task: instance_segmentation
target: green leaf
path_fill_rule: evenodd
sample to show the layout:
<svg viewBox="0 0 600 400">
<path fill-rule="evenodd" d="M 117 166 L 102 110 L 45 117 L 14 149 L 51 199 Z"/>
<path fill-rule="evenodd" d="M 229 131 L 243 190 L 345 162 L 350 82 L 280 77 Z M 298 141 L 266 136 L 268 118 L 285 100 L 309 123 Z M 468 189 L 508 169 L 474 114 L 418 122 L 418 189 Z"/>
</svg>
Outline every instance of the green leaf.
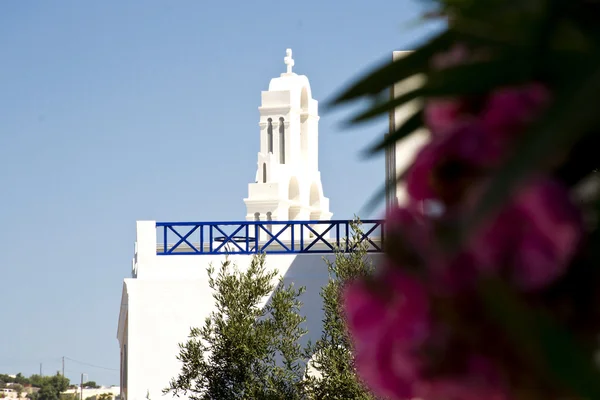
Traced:
<svg viewBox="0 0 600 400">
<path fill-rule="evenodd" d="M 548 157 L 558 156 L 561 151 L 567 152 L 579 138 L 590 131 L 594 124 L 600 122 L 600 115 L 597 111 L 597 99 L 600 92 L 600 63 L 596 62 L 596 68 L 593 74 L 579 79 L 569 88 L 563 92 L 555 93 L 556 100 L 549 109 L 529 131 L 525 133 L 506 162 L 492 177 L 488 188 L 466 221 L 465 226 L 467 233 L 478 225 L 484 217 L 502 204 L 512 192 L 514 187 L 528 177 L 536 170 L 542 169 L 542 164 L 548 161 Z"/>
<path fill-rule="evenodd" d="M 546 316 L 527 307 L 519 296 L 504 282 L 497 280 L 489 280 L 482 283 L 479 289 L 484 305 L 487 309 L 489 314 L 500 326 L 520 352 L 528 359 L 534 369 L 533 373 L 537 373 L 549 380 L 559 382 L 570 389 L 574 394 L 588 398 L 600 398 L 600 374 L 593 364 L 593 355 L 585 353 L 568 332 L 558 326 Z"/>
<path fill-rule="evenodd" d="M 344 103 L 366 95 L 374 95 L 389 88 L 395 83 L 411 76 L 428 70 L 431 57 L 437 53 L 449 47 L 453 39 L 453 33 L 449 31 L 444 31 L 422 46 L 417 50 L 398 60 L 391 62 L 387 62 L 383 65 L 378 67 L 328 103 L 325 107 L 328 108 Z"/>
<path fill-rule="evenodd" d="M 482 61 L 459 65 L 438 71 L 433 71 L 429 74 L 427 82 L 421 87 L 402 94 L 388 101 L 382 102 L 352 119 L 354 123 L 363 122 L 379 116 L 418 98 L 450 97 L 485 93 L 493 89 L 501 86 L 519 84 L 531 80 L 529 65 L 531 61 L 525 58 L 517 59 L 510 57 L 504 57 L 489 61 Z"/>
<path fill-rule="evenodd" d="M 404 93 L 388 101 L 381 102 L 361 114 L 360 114 L 352 119 L 351 123 L 355 124 L 360 123 L 390 112 L 395 109 L 426 94 L 425 88 L 420 88 Z"/>
<path fill-rule="evenodd" d="M 412 115 L 397 129 L 393 132 L 385 136 L 383 140 L 370 148 L 366 151 L 366 155 L 370 156 L 386 148 L 393 146 L 396 142 L 401 140 L 424 126 L 423 110 L 419 109 Z"/>
</svg>

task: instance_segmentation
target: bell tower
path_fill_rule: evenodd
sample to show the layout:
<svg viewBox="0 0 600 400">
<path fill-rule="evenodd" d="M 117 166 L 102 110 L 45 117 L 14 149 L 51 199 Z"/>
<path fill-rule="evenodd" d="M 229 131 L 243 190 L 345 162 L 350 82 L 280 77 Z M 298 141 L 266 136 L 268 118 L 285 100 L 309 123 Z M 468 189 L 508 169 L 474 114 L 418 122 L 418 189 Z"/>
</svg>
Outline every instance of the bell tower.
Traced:
<svg viewBox="0 0 600 400">
<path fill-rule="evenodd" d="M 311 220 L 331 220 L 332 214 L 329 210 L 329 199 L 324 196 L 318 164 L 318 102 L 312 98 L 308 77 L 291 72 L 295 63 L 291 49 L 287 49 L 285 58 L 286 72 L 271 80 L 268 90 L 261 93 L 262 104 L 259 108 L 260 146 L 257 165 L 256 182 L 249 184 L 248 198 L 244 199 L 247 210 L 246 220 L 276 221 Z"/>
</svg>

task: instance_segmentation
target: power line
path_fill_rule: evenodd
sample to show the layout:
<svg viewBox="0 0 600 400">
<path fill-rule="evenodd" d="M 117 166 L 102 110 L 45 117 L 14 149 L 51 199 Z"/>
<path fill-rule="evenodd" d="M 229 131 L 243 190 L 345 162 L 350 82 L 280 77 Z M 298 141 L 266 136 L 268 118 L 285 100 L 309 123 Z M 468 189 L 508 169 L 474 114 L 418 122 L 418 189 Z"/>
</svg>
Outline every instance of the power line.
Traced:
<svg viewBox="0 0 600 400">
<path fill-rule="evenodd" d="M 42 364 L 45 370 L 48 363 L 52 367 L 49 369 L 54 369 L 54 365 L 59 366 L 63 360 L 68 360 L 78 364 L 85 365 L 91 367 L 105 370 L 110 371 L 118 372 L 119 369 L 105 367 L 82 361 L 76 360 L 66 356 L 62 357 L 51 358 L 35 359 L 25 359 L 19 360 L 11 359 L 7 360 L 5 359 L 0 362 L 0 367 L 4 368 L 17 366 L 30 365 L 32 368 L 35 364 L 39 370 L 40 364 Z M 66 367 L 63 363 L 62 368 L 58 366 L 58 370 Z"/>
<path fill-rule="evenodd" d="M 3 359 L 0 362 L 0 366 L 5 367 L 9 367 L 15 365 L 21 366 L 26 364 L 37 365 L 41 362 L 45 364 L 52 364 L 59 363 L 61 359 L 59 356 L 54 358 L 43 358 L 17 359 L 13 358 Z"/>
<path fill-rule="evenodd" d="M 76 360 L 69 357 L 65 357 L 65 359 L 80 364 L 88 366 L 95 368 L 112 371 L 119 371 L 118 369 L 105 367 L 96 365 L 89 363 L 81 361 Z"/>
</svg>

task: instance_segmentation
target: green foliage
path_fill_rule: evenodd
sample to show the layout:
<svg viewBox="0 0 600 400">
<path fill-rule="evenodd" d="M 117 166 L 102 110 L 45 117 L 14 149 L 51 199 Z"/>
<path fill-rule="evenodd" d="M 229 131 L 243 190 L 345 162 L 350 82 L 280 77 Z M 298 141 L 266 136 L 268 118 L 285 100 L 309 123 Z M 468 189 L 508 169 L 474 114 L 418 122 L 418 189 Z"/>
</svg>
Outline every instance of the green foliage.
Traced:
<svg viewBox="0 0 600 400">
<path fill-rule="evenodd" d="M 41 388 L 44 383 L 46 379 L 47 378 L 37 374 L 33 374 L 29 379 L 30 383 L 35 387 Z"/>
<path fill-rule="evenodd" d="M 33 400 L 60 400 L 61 396 L 61 393 L 68 389 L 69 385 L 69 379 L 57 373 L 56 375 L 43 377 L 34 374 L 30 379 L 35 387 L 39 384 L 40 389 L 38 392 L 29 394 L 28 397 Z"/>
<path fill-rule="evenodd" d="M 0 374 L 0 387 L 9 387 L 15 391 L 19 397 L 24 389 L 24 385 L 28 385 L 30 384 L 34 387 L 40 388 L 39 392 L 28 394 L 27 397 L 34 400 L 58 400 L 61 396 L 61 392 L 65 391 L 69 386 L 69 380 L 58 373 L 54 376 L 47 376 L 43 377 L 36 374 L 32 375 L 28 378 L 21 373 L 17 373 L 14 378 L 4 374 Z M 6 385 L 10 383 L 10 387 Z"/>
<path fill-rule="evenodd" d="M 5 385 L 9 383 L 22 385 L 29 384 L 31 383 L 29 378 L 27 378 L 20 373 L 17 373 L 14 378 L 6 374 L 0 374 L 0 385 Z"/>
<path fill-rule="evenodd" d="M 558 326 L 546 315 L 532 310 L 525 307 L 512 288 L 504 282 L 497 280 L 489 280 L 480 287 L 481 297 L 489 309 L 504 324 L 506 333 L 514 342 L 519 343 L 522 350 L 536 369 L 543 371 L 556 381 L 561 383 L 566 387 L 576 388 L 583 398 L 600 398 L 600 386 L 598 381 L 599 377 L 595 361 L 585 354 L 569 332 L 563 327 Z"/>
<path fill-rule="evenodd" d="M 266 271 L 264 255 L 256 255 L 246 271 L 242 272 L 227 259 L 216 274 L 213 266 L 208 268 L 209 285 L 213 292 L 216 310 L 207 318 L 203 328 L 192 328 L 189 341 L 180 345 L 179 360 L 184 364 L 179 376 L 173 379 L 163 393 L 183 394 L 194 400 L 226 399 L 304 399 L 304 368 L 305 350 L 297 343 L 306 332 L 301 326 L 306 319 L 300 315 L 301 302 L 298 297 L 304 292 L 304 288 L 295 289 L 293 285 L 285 286 L 280 278 L 278 286 L 273 283 L 278 275 L 277 271 Z M 271 299 L 263 306 L 271 293 Z"/>
<path fill-rule="evenodd" d="M 83 382 L 83 387 L 88 388 L 100 388 L 100 386 L 94 381 Z"/>
<path fill-rule="evenodd" d="M 322 335 L 313 348 L 314 355 L 311 361 L 311 367 L 321 376 L 314 376 L 310 378 L 310 385 L 311 398 L 320 399 L 344 400 L 348 399 L 367 400 L 374 398 L 359 380 L 355 370 L 351 342 L 345 324 L 340 302 L 341 291 L 345 283 L 354 279 L 370 274 L 374 269 L 372 261 L 367 256 L 368 244 L 364 241 L 360 227 L 360 219 L 351 224 L 353 233 L 349 239 L 348 248 L 354 251 L 347 252 L 342 249 L 337 249 L 334 262 L 325 259 L 329 272 L 329 279 L 327 284 L 321 291 L 324 315 Z"/>
<path fill-rule="evenodd" d="M 113 397 L 113 395 L 109 393 L 103 393 L 97 396 L 96 397 L 97 400 L 111 400 Z"/>
</svg>

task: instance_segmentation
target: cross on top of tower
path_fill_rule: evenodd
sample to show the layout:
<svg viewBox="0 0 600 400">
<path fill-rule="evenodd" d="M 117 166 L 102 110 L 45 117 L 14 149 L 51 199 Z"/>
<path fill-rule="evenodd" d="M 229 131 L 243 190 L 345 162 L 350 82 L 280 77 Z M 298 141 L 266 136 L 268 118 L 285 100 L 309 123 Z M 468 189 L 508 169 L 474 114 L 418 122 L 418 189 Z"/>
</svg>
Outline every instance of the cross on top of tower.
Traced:
<svg viewBox="0 0 600 400">
<path fill-rule="evenodd" d="M 286 48 L 286 56 L 284 59 L 284 63 L 286 64 L 287 68 L 287 73 L 290 74 L 292 73 L 292 67 L 293 67 L 295 63 L 292 57 L 292 50 L 288 48 L 287 50 Z"/>
</svg>

